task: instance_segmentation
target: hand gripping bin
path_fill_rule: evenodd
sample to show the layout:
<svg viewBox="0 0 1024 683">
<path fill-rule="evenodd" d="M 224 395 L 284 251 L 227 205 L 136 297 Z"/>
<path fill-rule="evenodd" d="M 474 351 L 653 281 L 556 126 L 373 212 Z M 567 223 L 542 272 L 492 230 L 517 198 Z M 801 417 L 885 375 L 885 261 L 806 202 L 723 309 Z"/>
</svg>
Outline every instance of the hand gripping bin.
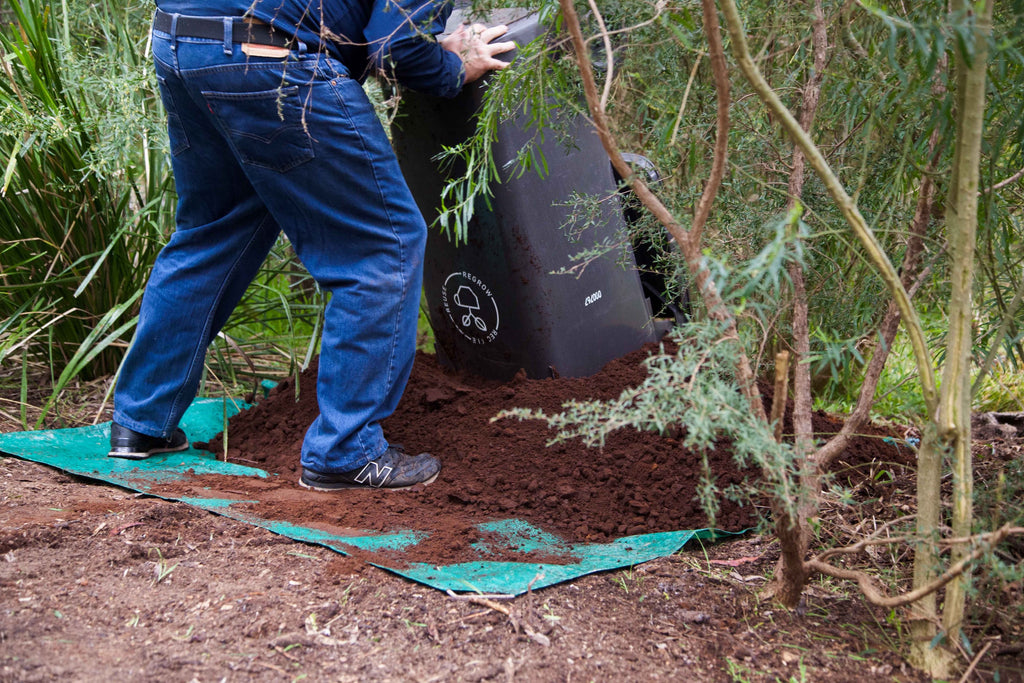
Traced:
<svg viewBox="0 0 1024 683">
<path fill-rule="evenodd" d="M 621 248 L 587 264 L 580 276 L 552 272 L 574 264 L 569 257 L 604 241 L 623 241 L 626 229 L 611 165 L 590 123 L 577 115 L 558 131 L 546 131 L 540 146 L 549 170 L 543 179 L 531 170 L 516 178 L 503 170 L 502 183 L 493 184 L 490 207 L 478 200 L 465 243 L 456 244 L 432 225 L 427 243 L 424 281 L 425 295 L 439 359 L 456 370 L 506 381 L 522 368 L 530 378 L 592 375 L 608 362 L 660 337 L 629 250 L 625 266 Z M 405 91 L 393 128 L 393 140 L 403 173 L 429 225 L 438 214 L 442 189 L 447 180 L 434 157 L 446 146 L 456 145 L 472 135 L 488 79 L 484 78 L 450 101 Z M 529 130 L 522 112 L 518 118 L 501 123 L 493 149 L 495 164 L 502 170 L 538 132 Z M 524 45 L 546 32 L 534 15 L 492 15 L 484 23 L 508 23 L 510 32 L 502 39 Z M 601 197 L 598 219 L 575 240 L 567 232 L 574 196 Z M 450 31 L 461 18 L 456 10 L 448 26 Z M 574 144 L 563 143 L 566 129 Z"/>
</svg>

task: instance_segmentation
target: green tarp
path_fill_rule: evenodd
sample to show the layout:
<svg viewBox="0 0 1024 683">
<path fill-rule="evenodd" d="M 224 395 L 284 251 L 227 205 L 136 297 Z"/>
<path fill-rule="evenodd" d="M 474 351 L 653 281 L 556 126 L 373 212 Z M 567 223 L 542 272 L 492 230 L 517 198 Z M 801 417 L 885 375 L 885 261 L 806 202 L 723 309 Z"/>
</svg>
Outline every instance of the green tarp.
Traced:
<svg viewBox="0 0 1024 683">
<path fill-rule="evenodd" d="M 323 545 L 345 555 L 345 547 L 371 551 L 387 549 L 393 554 L 421 542 L 425 534 L 397 529 L 389 533 L 342 537 L 280 519 L 265 519 L 241 509 L 254 501 L 221 498 L 211 489 L 209 497 L 170 497 L 159 493 L 160 484 L 188 480 L 193 475 L 216 474 L 240 477 L 268 477 L 267 472 L 218 460 L 212 453 L 196 449 L 135 461 L 105 457 L 109 447 L 109 423 L 89 427 L 0 434 L 0 453 L 52 466 L 72 474 L 103 481 L 183 503 L 250 524 L 299 541 Z M 606 544 L 568 544 L 553 535 L 522 520 L 512 519 L 478 524 L 486 541 L 473 546 L 480 560 L 450 565 L 423 563 L 404 563 L 399 567 L 378 566 L 434 588 L 462 592 L 518 594 L 599 571 L 631 566 L 676 552 L 690 539 L 729 535 L 722 531 L 686 530 L 623 537 Z M 205 442 L 221 431 L 226 420 L 245 406 L 237 401 L 198 398 L 185 414 L 181 425 L 192 442 Z M 563 556 L 568 552 L 580 560 L 574 564 L 547 564 L 488 560 L 498 554 L 505 558 L 516 552 L 535 556 L 538 551 Z"/>
</svg>

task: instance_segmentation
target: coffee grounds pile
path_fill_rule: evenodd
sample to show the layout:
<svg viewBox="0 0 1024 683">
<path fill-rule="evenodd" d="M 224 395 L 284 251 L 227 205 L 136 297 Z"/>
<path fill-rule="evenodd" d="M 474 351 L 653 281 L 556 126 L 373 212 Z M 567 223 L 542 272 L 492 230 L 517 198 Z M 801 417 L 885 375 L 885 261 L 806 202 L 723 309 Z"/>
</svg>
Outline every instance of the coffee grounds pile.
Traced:
<svg viewBox="0 0 1024 683">
<path fill-rule="evenodd" d="M 296 484 L 300 470 L 299 453 L 306 429 L 317 414 L 315 361 L 295 381 L 283 381 L 255 406 L 229 420 L 227 460 L 279 475 L 266 480 L 198 477 L 196 485 L 228 487 L 226 493 L 259 500 L 258 513 L 266 519 L 281 519 L 343 535 L 402 530 L 429 531 L 429 538 L 402 555 L 405 560 L 447 563 L 476 559 L 468 545 L 481 539 L 477 523 L 518 517 L 571 543 L 604 542 L 623 535 L 708 527 L 708 519 L 696 501 L 701 465 L 699 456 L 684 449 L 679 439 L 625 428 L 610 435 L 603 448 L 587 448 L 577 440 L 546 446 L 554 435 L 543 421 L 491 420 L 502 410 L 516 407 L 539 408 L 551 415 L 569 400 L 611 399 L 645 379 L 644 358 L 659 349 L 653 344 L 612 362 L 591 377 L 532 380 L 520 376 L 507 383 L 449 373 L 430 355 L 418 353 L 411 378 L 397 411 L 383 424 L 387 438 L 412 453 L 429 452 L 442 458 L 442 470 L 437 480 L 428 486 L 393 492 L 354 490 L 327 493 L 307 491 Z M 727 443 L 720 443 L 707 457 L 719 489 L 757 477 L 757 470 L 738 470 Z M 716 522 L 717 529 L 740 530 L 754 526 L 759 518 L 752 505 L 741 506 L 723 498 Z M 895 456 L 880 439 L 859 438 L 853 446 L 865 461 Z M 839 427 L 819 414 L 816 429 L 833 432 Z M 528 561 L 561 562 L 574 561 L 568 554 L 563 557 L 534 557 Z M 215 453 L 223 450 L 223 435 L 218 435 L 206 446 Z"/>
</svg>

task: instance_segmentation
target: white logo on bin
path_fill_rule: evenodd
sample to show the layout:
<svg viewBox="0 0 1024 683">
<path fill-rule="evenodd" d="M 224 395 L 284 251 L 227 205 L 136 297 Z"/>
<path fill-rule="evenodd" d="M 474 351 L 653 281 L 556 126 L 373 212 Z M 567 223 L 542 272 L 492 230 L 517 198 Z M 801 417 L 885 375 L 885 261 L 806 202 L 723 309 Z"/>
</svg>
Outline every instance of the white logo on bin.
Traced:
<svg viewBox="0 0 1024 683">
<path fill-rule="evenodd" d="M 441 300 L 443 308 L 457 330 L 472 343 L 481 344 L 492 342 L 497 337 L 500 317 L 496 302 L 489 287 L 475 275 L 464 271 L 457 271 L 447 277 L 441 289 Z"/>
</svg>

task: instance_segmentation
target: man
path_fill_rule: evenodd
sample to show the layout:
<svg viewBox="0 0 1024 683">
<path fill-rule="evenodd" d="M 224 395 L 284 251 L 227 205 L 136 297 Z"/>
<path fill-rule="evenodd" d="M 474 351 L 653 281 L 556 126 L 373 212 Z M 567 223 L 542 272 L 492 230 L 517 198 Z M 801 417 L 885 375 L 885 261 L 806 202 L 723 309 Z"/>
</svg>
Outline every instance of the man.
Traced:
<svg viewBox="0 0 1024 683">
<path fill-rule="evenodd" d="M 463 27 L 437 43 L 451 9 L 437 0 L 159 0 L 152 33 L 156 74 L 167 116 L 174 175 L 179 196 L 176 231 L 156 260 L 143 300 L 137 332 L 117 383 L 110 456 L 133 459 L 189 448 L 178 422 L 197 392 L 207 348 L 232 311 L 282 229 L 309 272 L 329 295 L 322 338 L 317 393 L 321 413 L 304 435 L 300 484 L 318 490 L 368 487 L 403 488 L 435 480 L 441 463 L 431 455 L 410 456 L 387 442 L 378 423 L 393 412 L 406 385 L 414 355 L 426 227 L 406 185 L 384 131 L 360 84 L 373 71 L 406 87 L 445 97 L 457 95 L 463 85 L 507 64 L 494 57 L 515 47 L 511 42 L 492 43 L 506 28 Z"/>
</svg>

